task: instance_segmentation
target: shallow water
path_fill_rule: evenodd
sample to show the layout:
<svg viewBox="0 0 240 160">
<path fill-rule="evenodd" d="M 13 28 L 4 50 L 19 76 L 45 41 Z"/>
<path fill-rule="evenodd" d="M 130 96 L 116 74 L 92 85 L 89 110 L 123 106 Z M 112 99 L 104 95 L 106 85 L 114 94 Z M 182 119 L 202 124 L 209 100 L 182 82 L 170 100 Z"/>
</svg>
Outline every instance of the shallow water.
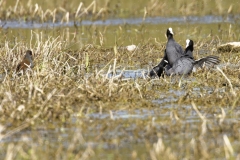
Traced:
<svg viewBox="0 0 240 160">
<path fill-rule="evenodd" d="M 184 105 L 179 106 L 171 105 L 162 106 L 160 103 L 158 108 L 144 109 L 120 110 L 112 111 L 112 116 L 108 113 L 93 113 L 87 114 L 84 120 L 77 115 L 71 116 L 72 122 L 71 124 L 53 124 L 52 128 L 42 128 L 22 131 L 9 138 L 6 139 L 0 143 L 19 142 L 26 142 L 32 145 L 35 149 L 43 145 L 52 144 L 51 149 L 58 148 L 58 145 L 62 145 L 67 149 L 71 144 L 72 138 L 71 140 L 72 134 L 79 134 L 79 137 L 84 137 L 84 141 L 82 141 L 75 147 L 80 148 L 91 147 L 95 153 L 91 159 L 97 159 L 101 158 L 106 159 L 113 159 L 117 158 L 126 159 L 130 159 L 134 151 L 137 151 L 142 157 L 149 158 L 149 156 L 146 152 L 145 143 L 155 143 L 158 141 L 158 137 L 155 132 L 162 133 L 162 138 L 164 141 L 164 145 L 171 147 L 171 149 L 180 151 L 178 157 L 184 157 L 184 148 L 179 148 L 180 143 L 187 145 L 191 144 L 194 138 L 199 135 L 199 130 L 198 126 L 201 126 L 203 122 L 198 116 L 196 112 L 192 110 L 192 106 Z M 210 131 L 207 132 L 203 139 L 205 144 L 211 146 L 216 143 L 219 144 L 223 143 L 222 138 L 223 134 L 231 135 L 231 131 L 225 129 L 215 136 L 213 139 Z M 214 120 L 217 115 L 221 113 L 221 109 L 216 109 L 214 115 L 211 113 L 207 113 L 207 108 L 206 111 L 201 113 L 209 120 L 208 127 L 216 127 L 214 123 L 218 123 L 218 119 Z M 224 123 L 230 125 L 239 123 L 240 117 L 239 119 L 240 112 L 235 112 L 226 119 Z M 83 120 L 85 124 L 80 128 L 76 126 Z M 174 116 L 175 112 L 181 119 L 181 121 L 177 120 Z M 240 143 L 235 141 L 232 145 L 240 147 Z M 176 130 L 173 126 L 180 125 L 181 127 Z M 215 150 L 211 147 L 208 147 L 211 152 Z M 223 157 L 222 153 L 216 157 Z M 41 141 L 35 141 L 40 138 L 41 138 Z M 228 113 L 228 108 L 224 110 Z M 186 117 L 181 117 L 182 113 Z M 154 128 L 154 131 L 148 130 Z M 174 131 L 170 131 L 171 127 Z"/>
<path fill-rule="evenodd" d="M 162 17 L 146 18 L 145 22 L 141 18 L 119 19 L 108 19 L 104 21 L 99 20 L 95 21 L 83 21 L 80 23 L 75 23 L 75 26 L 73 22 L 65 23 L 42 23 L 32 22 L 10 21 L 1 21 L 2 31 L 8 39 L 14 40 L 16 35 L 20 39 L 27 41 L 32 37 L 32 45 L 36 42 L 36 38 L 37 33 L 40 37 L 45 38 L 51 36 L 54 38 L 59 37 L 59 40 L 65 40 L 69 45 L 69 49 L 78 49 L 82 46 L 88 44 L 100 45 L 107 48 L 112 47 L 117 43 L 118 46 L 125 46 L 133 44 L 140 46 L 146 42 L 157 43 L 165 43 L 165 34 L 166 28 L 173 27 L 175 34 L 175 39 L 184 46 L 187 38 L 193 39 L 195 41 L 201 40 L 213 36 L 217 36 L 224 41 L 234 41 L 238 40 L 240 31 L 239 27 L 240 23 L 238 16 L 229 16 L 225 17 L 219 16 L 204 16 L 200 17 L 196 16 L 190 16 L 188 17 Z M 209 52 L 203 49 L 198 51 L 199 53 L 203 52 L 204 53 Z M 100 42 L 99 36 L 102 36 L 102 42 Z"/>
<path fill-rule="evenodd" d="M 110 73 L 108 74 L 108 78 L 114 78 L 116 75 L 116 77 L 120 77 L 124 80 L 133 79 L 139 78 L 143 78 L 147 77 L 148 71 L 143 69 L 138 69 L 140 70 L 116 70 L 116 73 Z"/>
<path fill-rule="evenodd" d="M 237 21 L 240 19 L 240 15 L 236 15 L 220 16 L 208 15 L 206 16 L 195 16 L 175 17 L 148 17 L 144 19 L 140 18 L 132 18 L 126 19 L 128 18 L 120 19 L 114 19 L 98 20 L 94 21 L 84 20 L 80 22 L 73 22 L 63 23 L 59 22 L 55 23 L 50 22 L 46 23 L 29 22 L 13 21 L 1 21 L 0 26 L 2 26 L 2 28 L 26 28 L 30 29 L 39 28 L 45 28 L 64 27 L 73 27 L 74 25 L 79 26 L 88 26 L 92 25 L 101 26 L 105 26 L 112 25 L 110 26 L 119 25 L 123 25 L 128 24 L 128 25 L 149 24 L 161 24 L 176 23 L 181 24 L 185 23 L 196 24 L 201 24 L 222 23 L 235 23 L 240 24 L 240 21 Z"/>
</svg>

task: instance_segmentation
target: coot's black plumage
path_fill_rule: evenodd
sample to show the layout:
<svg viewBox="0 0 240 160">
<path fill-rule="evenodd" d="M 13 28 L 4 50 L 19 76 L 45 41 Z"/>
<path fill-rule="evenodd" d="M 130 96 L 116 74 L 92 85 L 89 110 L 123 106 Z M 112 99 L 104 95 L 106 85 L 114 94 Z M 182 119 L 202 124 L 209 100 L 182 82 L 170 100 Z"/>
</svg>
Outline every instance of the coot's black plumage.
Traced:
<svg viewBox="0 0 240 160">
<path fill-rule="evenodd" d="M 166 46 L 165 53 L 164 51 L 164 56 L 160 63 L 151 70 L 149 76 L 151 77 L 156 76 L 156 75 L 160 77 L 162 74 L 164 70 L 164 67 L 168 64 L 167 68 L 171 68 L 172 66 L 175 62 L 177 60 L 182 56 L 184 55 L 184 51 L 182 47 L 174 40 L 173 36 L 174 34 L 172 28 L 168 28 L 166 32 L 166 36 L 168 40 Z"/>
<path fill-rule="evenodd" d="M 172 66 L 173 66 L 173 65 L 176 61 L 177 60 L 182 56 L 184 55 L 184 51 L 182 47 L 174 40 L 173 35 L 174 35 L 173 32 L 172 28 L 168 28 L 166 34 L 166 36 L 168 40 L 166 46 L 166 52 L 165 52 L 168 59 L 169 65 Z"/>
<path fill-rule="evenodd" d="M 201 68 L 205 66 L 210 67 L 211 67 L 219 63 L 220 62 L 219 57 L 215 56 L 208 56 L 203 58 L 196 61 L 195 61 L 193 57 L 193 53 L 192 53 L 194 48 L 193 46 L 194 44 L 192 40 L 187 39 L 186 42 L 187 46 L 186 44 L 185 54 L 178 59 L 172 66 L 172 68 L 168 69 L 169 68 L 165 68 L 165 74 L 168 75 L 183 75 L 190 74 L 192 71 L 198 69 L 196 68 Z"/>
<path fill-rule="evenodd" d="M 154 67 L 153 68 L 150 72 L 149 75 L 151 77 L 157 77 L 155 76 L 161 77 L 164 70 L 164 68 L 168 63 L 168 59 L 166 53 L 166 49 L 164 52 L 164 56 L 160 63 L 156 66 Z"/>
<path fill-rule="evenodd" d="M 184 53 L 185 51 L 185 54 L 193 58 L 194 58 L 193 55 L 194 46 L 194 42 L 192 40 L 188 39 L 186 41 L 186 47 Z"/>
</svg>

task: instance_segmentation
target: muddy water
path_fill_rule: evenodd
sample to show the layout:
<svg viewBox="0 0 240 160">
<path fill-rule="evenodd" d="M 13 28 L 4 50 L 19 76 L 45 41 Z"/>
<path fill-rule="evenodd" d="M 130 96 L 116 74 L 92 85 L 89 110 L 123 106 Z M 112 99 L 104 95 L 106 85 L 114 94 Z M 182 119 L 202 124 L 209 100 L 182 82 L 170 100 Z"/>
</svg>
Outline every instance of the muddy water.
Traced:
<svg viewBox="0 0 240 160">
<path fill-rule="evenodd" d="M 200 155 L 196 152 L 209 152 L 209 159 L 216 157 L 223 160 L 225 156 L 224 152 L 219 153 L 224 145 L 223 135 L 227 135 L 234 140 L 232 144 L 234 148 L 235 154 L 239 153 L 240 143 L 239 137 L 231 131 L 231 128 L 237 128 L 235 132 L 239 132 L 238 124 L 239 122 L 239 106 L 231 110 L 227 105 L 225 111 L 228 115 L 223 123 L 228 127 L 223 128 L 220 124 L 220 116 L 222 113 L 221 107 L 209 108 L 202 106 L 201 114 L 205 116 L 208 120 L 208 132 L 204 133 L 204 122 L 192 107 L 191 104 L 177 104 L 180 98 L 186 94 L 185 88 L 173 88 L 165 92 L 161 92 L 154 88 L 160 94 L 152 102 L 157 107 L 153 108 L 142 108 L 124 109 L 124 104 L 118 104 L 121 108 L 115 107 L 110 111 L 104 109 L 98 112 L 89 111 L 84 117 L 79 116 L 77 113 L 71 116 L 71 121 L 65 124 L 51 123 L 52 127 L 38 128 L 32 130 L 23 131 L 10 138 L 3 141 L 3 143 L 22 141 L 30 141 L 35 148 L 41 148 L 45 141 L 52 145 L 47 146 L 54 151 L 60 144 L 67 148 L 71 145 L 72 139 L 72 135 L 78 134 L 83 137 L 84 141 L 80 141 L 75 151 L 83 150 L 87 147 L 91 147 L 94 152 L 91 159 L 130 159 L 135 157 L 137 152 L 138 159 L 149 159 L 152 146 L 160 139 L 163 139 L 165 148 L 170 148 L 178 159 L 183 159 L 186 157 L 194 158 L 194 155 Z M 234 41 L 239 40 L 240 34 L 239 22 L 233 17 L 207 16 L 203 17 L 196 17 L 148 18 L 144 21 L 141 19 L 111 19 L 104 21 L 82 21 L 82 23 L 74 27 L 72 22 L 65 24 L 55 24 L 47 23 L 41 24 L 35 23 L 13 22 L 1 22 L 3 26 L 2 31 L 8 39 L 14 40 L 17 37 L 27 42 L 31 36 L 31 30 L 37 33 L 42 33 L 46 37 L 51 36 L 55 37 L 59 36 L 66 40 L 73 49 L 77 49 L 83 45 L 89 44 L 102 45 L 103 48 L 111 48 L 115 45 L 124 46 L 132 44 L 141 45 L 147 43 L 160 43 L 164 45 L 166 41 L 164 35 L 167 27 L 172 27 L 176 33 L 175 37 L 183 46 L 186 38 L 190 38 L 196 41 L 204 39 L 213 36 L 217 36 L 224 41 Z M 147 65 L 140 68 L 136 65 L 126 67 L 123 73 L 123 78 L 127 79 L 142 79 L 142 73 L 147 70 Z M 187 78 L 181 83 L 194 83 L 195 79 Z M 198 94 L 199 88 L 194 88 L 192 94 Z M 103 44 L 97 37 L 101 34 L 103 37 Z M 205 88 L 206 92 L 212 92 L 212 88 Z M 35 141 L 37 137 L 41 137 L 41 141 Z M 192 150 L 188 150 L 186 146 L 192 146 Z M 202 133 L 204 135 L 202 139 L 198 138 Z M 117 70 L 118 75 L 122 70 Z M 150 83 L 155 83 L 156 79 Z M 44 146 L 42 150 L 44 154 Z M 26 139 L 18 138 L 25 137 Z"/>
</svg>

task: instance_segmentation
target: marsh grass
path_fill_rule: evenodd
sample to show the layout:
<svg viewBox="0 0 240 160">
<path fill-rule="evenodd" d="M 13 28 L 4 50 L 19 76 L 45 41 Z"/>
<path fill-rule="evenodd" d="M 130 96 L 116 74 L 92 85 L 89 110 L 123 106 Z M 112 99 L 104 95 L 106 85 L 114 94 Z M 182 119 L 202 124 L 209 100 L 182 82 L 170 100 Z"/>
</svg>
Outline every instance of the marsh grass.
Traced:
<svg viewBox="0 0 240 160">
<path fill-rule="evenodd" d="M 70 44 L 59 37 L 43 37 L 40 33 L 32 32 L 30 44 L 18 41 L 12 46 L 11 42 L 6 41 L 4 46 L 0 49 L 2 68 L 6 75 L 0 86 L 0 93 L 1 102 L 0 106 L 1 140 L 6 142 L 1 143 L 1 154 L 8 159 L 37 159 L 53 157 L 57 159 L 88 159 L 101 157 L 101 152 L 105 152 L 103 148 L 107 148 L 110 153 L 112 148 L 119 148 L 112 158 L 120 157 L 121 160 L 128 156 L 120 154 L 126 144 L 139 144 L 145 143 L 140 150 L 132 145 L 132 158 L 141 157 L 154 159 L 163 158 L 170 159 L 189 158 L 197 157 L 207 159 L 217 157 L 231 158 L 238 156 L 240 143 L 233 143 L 239 140 L 238 122 L 230 119 L 237 118 L 240 101 L 238 96 L 239 90 L 239 69 L 226 65 L 221 67 L 221 71 L 213 68 L 201 70 L 187 77 L 181 77 L 181 84 L 178 77 L 168 77 L 157 79 L 142 78 L 126 79 L 120 75 L 114 74 L 110 77 L 105 73 L 115 73 L 116 69 L 124 71 L 127 65 L 135 64 L 151 69 L 151 65 L 156 64 L 162 55 L 164 48 L 161 43 L 148 43 L 139 45 L 137 50 L 130 52 L 120 46 L 116 46 L 112 48 L 107 48 L 87 44 L 76 50 L 67 49 Z M 14 75 L 16 65 L 23 56 L 26 49 L 33 49 L 35 66 L 32 71 L 22 76 Z M 200 40 L 196 43 L 196 53 L 204 46 L 209 50 L 216 50 L 219 38 Z M 149 110 L 145 119 L 134 119 L 122 120 L 117 113 L 123 111 L 135 115 L 137 109 L 144 114 L 143 109 Z M 237 65 L 239 59 L 220 53 L 222 63 L 230 62 Z M 196 113 L 197 122 L 189 123 L 188 118 L 192 116 L 192 112 Z M 97 113 L 107 118 L 99 119 L 90 116 Z M 52 134 L 57 137 L 44 137 L 42 131 L 47 131 L 46 135 Z M 169 96 L 173 98 L 166 101 L 160 102 Z M 14 137 L 18 138 L 16 142 L 10 141 Z M 179 143 L 174 143 L 171 139 L 176 139 Z M 69 135 L 67 137 L 61 136 L 65 134 Z M 149 113 L 154 112 L 154 117 Z M 202 54 L 196 54 L 201 58 Z M 168 116 L 156 116 L 164 114 Z M 184 106 L 191 106 L 185 109 Z M 215 140 L 210 138 L 214 136 Z M 177 94 L 180 90 L 181 94 Z"/>
<path fill-rule="evenodd" d="M 217 15 L 221 15 L 225 16 L 230 14 L 239 14 L 239 3 L 233 0 L 227 1 L 227 2 L 218 0 L 214 1 L 208 1 L 204 0 L 191 2 L 187 2 L 183 0 L 177 1 L 178 2 L 165 0 L 163 1 L 154 0 L 150 1 L 140 0 L 137 6 L 135 1 L 108 1 L 102 0 L 84 1 L 74 1 L 70 2 L 62 1 L 53 1 L 53 2 L 44 0 L 40 2 L 36 0 L 20 1 L 21 0 L 13 1 L 5 1 L 1 0 L 0 3 L 1 8 L 0 13 L 0 18 L 3 20 L 22 20 L 26 21 L 53 22 L 59 22 L 80 21 L 84 19 L 96 20 L 97 19 L 105 19 L 109 18 L 118 17 L 123 18 L 131 16 L 138 17 L 143 17 L 143 21 L 146 16 L 171 16 L 206 15 L 212 14 Z"/>
</svg>

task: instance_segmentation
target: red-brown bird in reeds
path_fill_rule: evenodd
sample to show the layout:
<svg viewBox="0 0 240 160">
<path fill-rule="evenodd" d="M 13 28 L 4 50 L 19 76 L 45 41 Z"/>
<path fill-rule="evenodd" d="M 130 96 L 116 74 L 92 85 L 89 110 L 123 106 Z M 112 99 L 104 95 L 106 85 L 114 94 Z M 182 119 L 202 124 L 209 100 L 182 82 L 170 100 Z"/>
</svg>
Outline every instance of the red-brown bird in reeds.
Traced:
<svg viewBox="0 0 240 160">
<path fill-rule="evenodd" d="M 32 52 L 31 50 L 27 50 L 25 55 L 22 61 L 17 65 L 16 72 L 17 73 L 21 72 L 24 73 L 28 70 L 34 67 L 33 58 Z"/>
</svg>

